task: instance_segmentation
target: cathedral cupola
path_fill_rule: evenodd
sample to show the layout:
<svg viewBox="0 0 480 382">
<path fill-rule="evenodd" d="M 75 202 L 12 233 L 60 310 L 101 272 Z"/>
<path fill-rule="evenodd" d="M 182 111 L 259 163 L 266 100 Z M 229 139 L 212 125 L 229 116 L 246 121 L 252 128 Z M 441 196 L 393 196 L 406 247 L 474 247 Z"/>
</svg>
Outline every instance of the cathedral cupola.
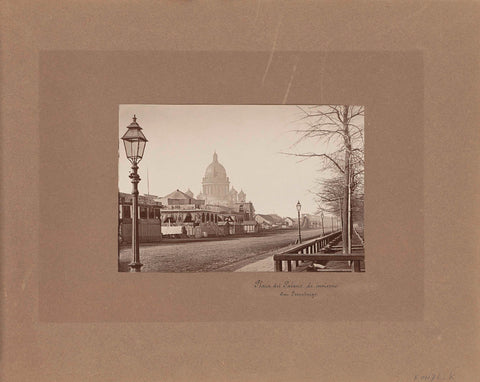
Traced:
<svg viewBox="0 0 480 382">
<path fill-rule="evenodd" d="M 205 175 L 202 182 L 202 190 L 207 202 L 215 203 L 227 200 L 230 187 L 230 183 L 225 169 L 223 165 L 219 162 L 217 153 L 215 151 L 213 155 L 213 160 L 208 166 L 205 171 Z"/>
<path fill-rule="evenodd" d="M 228 181 L 226 171 L 222 164 L 219 163 L 217 154 L 216 151 L 213 155 L 213 160 L 210 165 L 206 169 L 204 178 L 204 182 L 207 181 L 207 182 L 212 181 Z"/>
</svg>

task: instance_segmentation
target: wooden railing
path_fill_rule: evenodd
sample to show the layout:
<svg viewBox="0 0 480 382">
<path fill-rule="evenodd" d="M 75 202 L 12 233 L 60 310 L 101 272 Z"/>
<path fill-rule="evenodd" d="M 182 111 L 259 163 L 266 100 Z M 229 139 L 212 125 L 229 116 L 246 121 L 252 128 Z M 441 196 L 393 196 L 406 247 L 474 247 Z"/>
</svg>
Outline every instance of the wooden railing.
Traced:
<svg viewBox="0 0 480 382">
<path fill-rule="evenodd" d="M 337 231 L 319 238 L 309 240 L 301 244 L 296 245 L 278 254 L 274 255 L 275 269 L 276 272 L 283 272 L 283 262 L 285 261 L 287 265 L 287 271 L 292 271 L 292 262 L 295 262 L 297 267 L 299 266 L 299 262 L 334 261 L 351 261 L 352 271 L 356 272 L 360 272 L 360 261 L 364 260 L 364 253 L 348 254 L 340 254 L 336 253 L 330 254 L 326 254 L 332 245 L 336 243 L 341 236 L 341 231 Z"/>
<path fill-rule="evenodd" d="M 341 232 L 340 230 L 328 234 L 324 236 L 308 240 L 300 244 L 297 244 L 290 248 L 282 252 L 282 254 L 311 254 L 320 252 L 323 249 L 327 249 L 332 244 L 338 241 L 341 237 Z"/>
</svg>

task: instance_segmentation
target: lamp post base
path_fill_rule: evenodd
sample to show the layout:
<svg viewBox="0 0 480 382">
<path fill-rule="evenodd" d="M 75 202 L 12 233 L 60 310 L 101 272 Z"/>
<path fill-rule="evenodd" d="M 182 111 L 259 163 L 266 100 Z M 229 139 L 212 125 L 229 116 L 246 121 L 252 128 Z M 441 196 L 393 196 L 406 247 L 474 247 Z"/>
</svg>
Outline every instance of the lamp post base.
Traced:
<svg viewBox="0 0 480 382">
<path fill-rule="evenodd" d="M 142 263 L 138 262 L 131 262 L 130 264 L 129 262 L 130 272 L 141 272 L 141 268 L 143 265 Z"/>
</svg>

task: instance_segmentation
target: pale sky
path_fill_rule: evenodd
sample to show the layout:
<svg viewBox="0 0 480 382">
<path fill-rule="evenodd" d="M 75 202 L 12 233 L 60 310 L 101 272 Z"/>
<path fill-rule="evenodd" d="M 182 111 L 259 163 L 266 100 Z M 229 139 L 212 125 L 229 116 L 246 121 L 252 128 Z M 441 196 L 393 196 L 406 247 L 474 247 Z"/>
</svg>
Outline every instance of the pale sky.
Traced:
<svg viewBox="0 0 480 382">
<path fill-rule="evenodd" d="M 201 190 L 201 183 L 207 166 L 211 163 L 216 149 L 219 162 L 225 167 L 231 185 L 239 192 L 243 189 L 247 196 L 247 200 L 252 202 L 257 213 L 264 214 L 276 213 L 281 216 L 297 217 L 295 204 L 300 200 L 303 213 L 316 213 L 314 195 L 308 190 L 313 190 L 320 166 L 320 159 L 316 158 L 300 161 L 301 158 L 284 155 L 279 152 L 304 152 L 309 151 L 324 152 L 329 150 L 312 141 L 294 149 L 290 146 L 299 138 L 292 130 L 301 126 L 301 112 L 295 105 L 119 105 L 119 138 L 124 134 L 134 114 L 148 141 L 143 158 L 139 164 L 140 183 L 139 194 L 147 194 L 147 182 L 151 194 L 163 196 L 177 189 L 185 192 L 190 188 L 196 197 Z M 131 193 L 131 183 L 128 177 L 130 164 L 126 158 L 122 142 L 120 140 L 119 171 L 119 189 L 123 192 Z"/>
</svg>

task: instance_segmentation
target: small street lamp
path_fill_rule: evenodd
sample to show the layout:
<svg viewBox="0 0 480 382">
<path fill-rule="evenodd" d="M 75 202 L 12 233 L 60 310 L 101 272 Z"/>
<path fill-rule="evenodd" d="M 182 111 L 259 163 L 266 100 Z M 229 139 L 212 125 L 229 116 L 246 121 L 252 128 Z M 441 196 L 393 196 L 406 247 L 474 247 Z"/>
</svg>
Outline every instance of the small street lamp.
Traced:
<svg viewBox="0 0 480 382">
<path fill-rule="evenodd" d="M 298 215 L 298 238 L 300 244 L 302 242 L 301 237 L 301 227 L 300 217 L 301 205 L 299 201 L 298 201 L 296 205 L 296 207 Z"/>
<path fill-rule="evenodd" d="M 324 214 L 322 211 L 321 215 L 322 225 L 322 232 L 323 236 L 325 235 L 324 224 Z"/>
<path fill-rule="evenodd" d="M 127 158 L 132 164 L 132 170 L 129 176 L 132 184 L 133 208 L 132 227 L 132 242 L 133 260 L 129 265 L 131 272 L 140 272 L 143 265 L 140 261 L 138 230 L 138 184 L 141 180 L 138 174 L 138 164 L 142 159 L 147 140 L 143 133 L 141 128 L 136 121 L 136 115 L 133 116 L 133 122 L 127 127 L 127 131 L 121 138 L 123 141 Z"/>
</svg>

